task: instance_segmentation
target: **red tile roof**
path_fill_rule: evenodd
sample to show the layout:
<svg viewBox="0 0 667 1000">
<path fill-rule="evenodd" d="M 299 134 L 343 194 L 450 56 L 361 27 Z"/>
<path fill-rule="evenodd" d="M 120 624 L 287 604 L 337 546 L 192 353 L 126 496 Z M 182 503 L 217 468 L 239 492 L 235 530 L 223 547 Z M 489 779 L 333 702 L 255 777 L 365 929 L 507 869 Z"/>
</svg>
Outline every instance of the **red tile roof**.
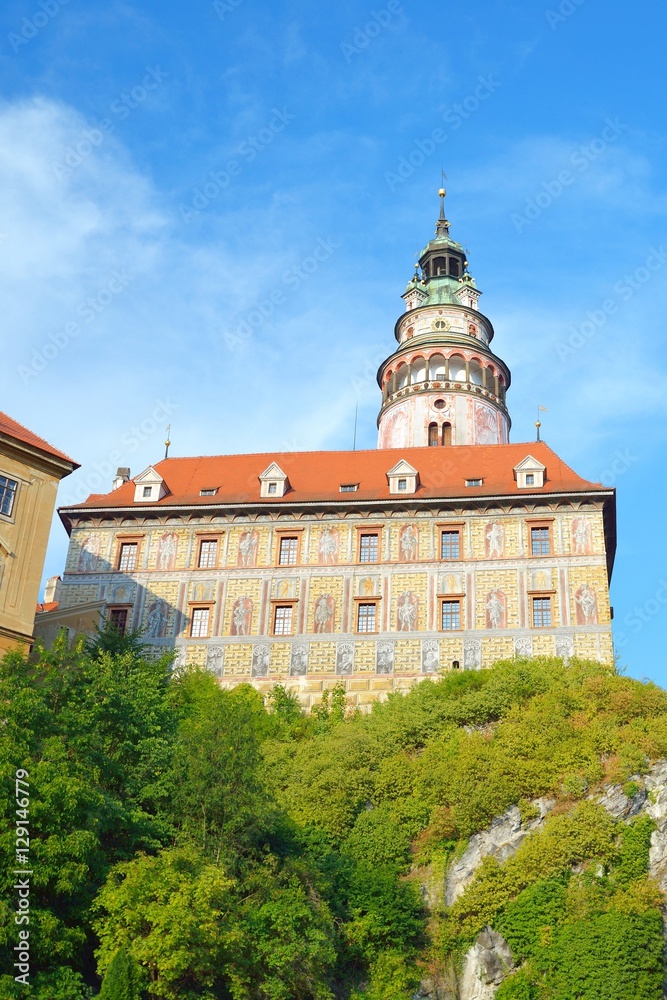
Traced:
<svg viewBox="0 0 667 1000">
<path fill-rule="evenodd" d="M 53 602 L 41 603 L 37 603 L 36 608 L 36 613 L 49 612 L 59 608 L 59 604 L 58 600 Z"/>
<path fill-rule="evenodd" d="M 79 464 L 75 462 L 67 455 L 50 445 L 50 444 L 4 413 L 0 411 L 0 435 L 4 435 L 19 441 L 43 452 L 49 455 L 70 463 L 74 469 L 79 468 Z"/>
<path fill-rule="evenodd" d="M 330 501 L 346 502 L 384 499 L 391 497 L 386 473 L 402 458 L 419 471 L 419 484 L 415 497 L 420 499 L 488 496 L 538 493 L 587 492 L 605 489 L 599 484 L 591 483 L 578 476 L 543 441 L 519 444 L 413 448 L 360 451 L 301 452 L 179 458 L 161 460 L 153 467 L 163 478 L 169 493 L 156 504 L 134 503 L 135 486 L 132 480 L 106 495 L 94 494 L 78 507 L 96 508 L 195 506 L 241 503 L 284 504 Z M 546 484 L 539 490 L 517 490 L 513 468 L 529 454 L 546 466 Z M 288 477 L 290 488 L 285 496 L 260 500 L 259 476 L 274 461 Z M 340 485 L 358 483 L 358 491 L 340 494 Z M 465 479 L 483 478 L 482 486 L 466 488 Z M 218 488 L 215 496 L 200 496 L 200 489 Z"/>
</svg>

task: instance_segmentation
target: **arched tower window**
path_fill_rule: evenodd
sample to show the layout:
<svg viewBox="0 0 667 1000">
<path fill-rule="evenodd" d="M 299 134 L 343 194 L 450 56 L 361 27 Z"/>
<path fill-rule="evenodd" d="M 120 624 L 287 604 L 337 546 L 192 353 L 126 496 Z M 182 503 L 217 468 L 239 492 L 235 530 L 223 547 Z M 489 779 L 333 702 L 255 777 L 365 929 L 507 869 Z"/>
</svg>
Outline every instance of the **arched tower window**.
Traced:
<svg viewBox="0 0 667 1000">
<path fill-rule="evenodd" d="M 436 276 L 442 275 L 446 275 L 447 271 L 447 262 L 446 258 L 442 257 L 437 257 L 433 262 L 433 275 Z"/>
<path fill-rule="evenodd" d="M 443 424 L 442 431 L 442 445 L 447 446 L 451 445 L 452 441 L 452 427 L 450 423 L 447 422 Z"/>
<path fill-rule="evenodd" d="M 451 276 L 458 278 L 460 274 L 460 270 L 459 261 L 455 258 L 449 258 L 449 272 Z"/>
<path fill-rule="evenodd" d="M 429 424 L 428 433 L 428 446 L 437 446 L 439 442 L 438 437 L 438 427 L 437 423 L 433 422 Z"/>
</svg>

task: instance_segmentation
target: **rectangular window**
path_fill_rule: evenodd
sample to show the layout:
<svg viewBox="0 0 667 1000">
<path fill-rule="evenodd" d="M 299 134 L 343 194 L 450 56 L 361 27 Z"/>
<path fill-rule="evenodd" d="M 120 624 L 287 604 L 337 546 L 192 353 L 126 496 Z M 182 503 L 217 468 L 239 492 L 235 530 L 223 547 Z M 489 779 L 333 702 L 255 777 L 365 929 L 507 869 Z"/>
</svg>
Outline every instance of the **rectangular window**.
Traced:
<svg viewBox="0 0 667 1000">
<path fill-rule="evenodd" d="M 198 564 L 198 568 L 215 568 L 217 560 L 217 549 L 218 543 L 216 539 L 205 539 L 200 542 Z"/>
<path fill-rule="evenodd" d="M 143 497 L 146 498 L 150 498 L 152 494 L 152 486 L 144 486 L 143 489 Z"/>
<path fill-rule="evenodd" d="M 267 486 L 267 493 L 270 494 L 277 494 L 277 483 L 275 482 L 270 482 Z"/>
<path fill-rule="evenodd" d="M 532 623 L 534 627 L 550 627 L 552 623 L 551 606 L 551 597 L 544 598 L 532 598 Z"/>
<path fill-rule="evenodd" d="M 345 485 L 340 485 L 339 490 L 341 492 L 353 492 L 357 491 L 358 485 L 356 484 L 343 484 Z"/>
<path fill-rule="evenodd" d="M 18 486 L 18 482 L 4 476 L 0 475 L 0 513 L 8 517 L 12 515 L 14 503 Z"/>
<path fill-rule="evenodd" d="M 466 487 L 478 487 L 483 485 L 483 481 L 480 477 L 475 479 L 466 479 L 465 483 Z"/>
<path fill-rule="evenodd" d="M 280 537 L 279 560 L 279 565 L 295 565 L 297 562 L 298 540 L 296 537 Z"/>
<path fill-rule="evenodd" d="M 109 611 L 109 621 L 121 634 L 125 633 L 127 625 L 128 614 L 128 610 L 124 608 L 111 608 Z"/>
<path fill-rule="evenodd" d="M 407 491 L 407 478 L 399 478 L 397 484 L 398 491 Z"/>
<path fill-rule="evenodd" d="M 377 615 L 377 605 L 374 603 L 361 603 L 358 605 L 357 624 L 357 631 L 361 633 L 373 633 L 377 631 L 376 627 Z"/>
<path fill-rule="evenodd" d="M 533 473 L 526 473 L 525 478 L 525 482 L 527 486 L 536 484 L 535 483 L 535 477 Z"/>
<path fill-rule="evenodd" d="M 546 555 L 550 555 L 550 530 L 548 526 L 539 526 L 535 527 L 531 527 L 531 553 L 533 556 Z"/>
<path fill-rule="evenodd" d="M 200 496 L 213 496 L 217 494 L 217 488 L 201 488 L 200 491 Z"/>
<path fill-rule="evenodd" d="M 360 537 L 360 547 L 359 558 L 360 562 L 378 562 L 379 537 L 378 534 L 362 534 Z"/>
<path fill-rule="evenodd" d="M 442 602 L 441 623 L 442 630 L 460 630 L 461 626 L 461 609 L 459 600 L 445 600 Z"/>
<path fill-rule="evenodd" d="M 293 607 L 290 605 L 279 605 L 275 607 L 274 620 L 274 634 L 279 635 L 291 635 L 293 622 Z"/>
<path fill-rule="evenodd" d="M 118 570 L 130 572 L 135 569 L 137 556 L 138 543 L 122 543 L 120 547 L 120 552 Z"/>
<path fill-rule="evenodd" d="M 194 608 L 192 612 L 191 629 L 190 633 L 191 637 L 207 637 L 209 633 L 210 608 Z"/>
<path fill-rule="evenodd" d="M 446 560 L 460 559 L 460 530 L 443 530 L 441 536 L 441 559 Z"/>
</svg>

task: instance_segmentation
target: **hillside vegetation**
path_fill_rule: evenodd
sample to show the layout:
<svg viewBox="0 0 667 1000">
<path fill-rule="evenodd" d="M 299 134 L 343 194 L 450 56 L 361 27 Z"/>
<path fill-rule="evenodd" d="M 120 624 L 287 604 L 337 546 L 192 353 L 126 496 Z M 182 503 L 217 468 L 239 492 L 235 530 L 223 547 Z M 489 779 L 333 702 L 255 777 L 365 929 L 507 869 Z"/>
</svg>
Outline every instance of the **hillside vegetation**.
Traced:
<svg viewBox="0 0 667 1000">
<path fill-rule="evenodd" d="M 197 672 L 171 677 L 169 660 L 146 660 L 134 642 L 112 644 L 102 638 L 88 651 L 58 647 L 32 663 L 12 653 L 0 665 L 0 771 L 6 800 L 1 833 L 0 1000 L 86 1000 L 102 990 L 102 999 L 225 1000 L 410 1000 L 424 978 L 452 984 L 470 945 L 488 924 L 505 937 L 520 968 L 500 985 L 496 1000 L 658 1000 L 662 995 L 663 947 L 660 891 L 648 877 L 651 819 L 617 822 L 593 799 L 602 784 L 627 782 L 667 754 L 667 693 L 593 663 L 530 660 L 501 663 L 491 670 L 450 674 L 376 706 L 369 715 L 349 714 L 341 690 L 333 690 L 314 714 L 304 715 L 286 690 L 277 686 L 267 706 L 250 686 L 223 692 L 209 675 Z M 463 853 L 469 838 L 514 804 L 526 820 L 536 815 L 539 797 L 553 800 L 548 819 L 505 862 L 484 858 L 472 881 L 447 909 L 443 889 L 447 867 Z M 15 773 L 20 767 L 30 774 L 30 986 L 14 983 L 16 828 Z"/>
</svg>

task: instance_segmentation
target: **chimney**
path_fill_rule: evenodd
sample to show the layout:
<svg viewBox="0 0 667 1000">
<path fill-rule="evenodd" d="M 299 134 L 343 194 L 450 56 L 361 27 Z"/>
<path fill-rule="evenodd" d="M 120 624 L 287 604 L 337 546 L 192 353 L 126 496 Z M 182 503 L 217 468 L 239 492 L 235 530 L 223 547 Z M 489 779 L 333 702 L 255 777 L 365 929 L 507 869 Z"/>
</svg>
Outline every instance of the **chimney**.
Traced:
<svg viewBox="0 0 667 1000">
<path fill-rule="evenodd" d="M 59 601 L 59 596 L 61 580 L 61 576 L 53 576 L 47 580 L 44 589 L 44 599 L 43 603 L 47 604 Z"/>
<path fill-rule="evenodd" d="M 126 467 L 119 467 L 118 469 L 112 485 L 112 490 L 116 490 L 130 479 L 130 468 Z"/>
</svg>

